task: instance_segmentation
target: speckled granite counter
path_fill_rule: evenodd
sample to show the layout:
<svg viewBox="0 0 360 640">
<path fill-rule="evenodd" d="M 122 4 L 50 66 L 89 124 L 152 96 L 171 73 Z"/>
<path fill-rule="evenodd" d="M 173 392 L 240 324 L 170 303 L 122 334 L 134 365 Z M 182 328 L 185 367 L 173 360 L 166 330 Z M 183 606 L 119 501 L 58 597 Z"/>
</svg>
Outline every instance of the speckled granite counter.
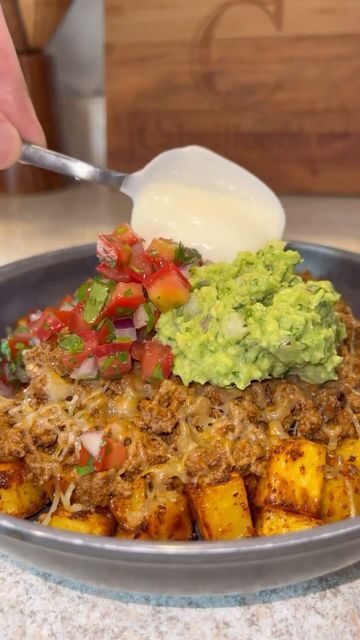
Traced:
<svg viewBox="0 0 360 640">
<path fill-rule="evenodd" d="M 271 640 L 339 640 L 354 640 L 360 637 L 360 564 L 328 576 L 292 587 L 264 592 L 254 595 L 211 598 L 158 598 L 151 596 L 136 596 L 75 583 L 36 571 L 31 565 L 27 566 L 0 554 L 0 640 L 140 640 Z M 124 198 L 105 189 L 83 186 L 70 187 L 62 192 L 26 198 L 0 197 L 0 265 L 29 255 L 66 246 L 94 241 L 98 230 L 111 230 L 130 208 Z M 286 234 L 287 239 L 300 239 L 360 251 L 360 199 L 310 198 L 284 197 L 283 201 L 287 210 L 288 222 Z"/>
</svg>

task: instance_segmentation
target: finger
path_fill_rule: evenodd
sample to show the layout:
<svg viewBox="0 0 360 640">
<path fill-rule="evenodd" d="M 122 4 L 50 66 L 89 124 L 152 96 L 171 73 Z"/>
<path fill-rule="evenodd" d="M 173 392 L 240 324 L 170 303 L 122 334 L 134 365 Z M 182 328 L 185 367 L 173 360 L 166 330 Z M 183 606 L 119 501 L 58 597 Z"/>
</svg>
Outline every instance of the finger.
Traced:
<svg viewBox="0 0 360 640">
<path fill-rule="evenodd" d="M 6 169 L 16 162 L 19 158 L 21 153 L 21 140 L 18 132 L 14 126 L 4 117 L 0 113 L 0 170 Z"/>
<path fill-rule="evenodd" d="M 41 145 L 46 144 L 44 133 L 38 120 L 27 89 L 17 57 L 16 52 L 9 33 L 1 7 L 0 8 L 0 111 L 13 125 L 18 131 L 21 138 L 26 141 Z"/>
</svg>

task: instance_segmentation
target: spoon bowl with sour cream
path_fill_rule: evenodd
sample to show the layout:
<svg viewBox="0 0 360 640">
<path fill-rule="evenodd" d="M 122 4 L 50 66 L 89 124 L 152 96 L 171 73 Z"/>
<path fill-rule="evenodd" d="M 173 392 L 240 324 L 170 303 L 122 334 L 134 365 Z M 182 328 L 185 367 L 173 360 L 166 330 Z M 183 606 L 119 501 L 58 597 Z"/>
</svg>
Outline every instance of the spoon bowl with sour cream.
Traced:
<svg viewBox="0 0 360 640">
<path fill-rule="evenodd" d="M 148 241 L 155 236 L 171 238 L 199 251 L 205 259 L 214 261 L 231 260 L 241 250 L 257 251 L 270 240 L 282 238 L 285 226 L 285 213 L 279 199 L 262 181 L 243 168 L 208 149 L 198 146 L 188 146 L 167 151 L 159 155 L 141 170 L 125 178 L 120 190 L 132 199 L 134 204 L 131 217 L 131 225 Z"/>
</svg>

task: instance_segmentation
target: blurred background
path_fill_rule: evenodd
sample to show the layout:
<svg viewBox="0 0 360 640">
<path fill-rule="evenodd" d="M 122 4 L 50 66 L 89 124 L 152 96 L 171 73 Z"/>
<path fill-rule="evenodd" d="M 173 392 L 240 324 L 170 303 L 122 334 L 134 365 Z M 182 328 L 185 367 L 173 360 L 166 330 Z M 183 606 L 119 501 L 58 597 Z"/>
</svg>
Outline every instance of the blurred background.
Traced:
<svg viewBox="0 0 360 640">
<path fill-rule="evenodd" d="M 208 146 L 248 168 L 282 195 L 288 214 L 288 236 L 359 249 L 352 221 L 360 215 L 359 196 L 360 186 L 360 3 L 356 0 L 218 0 L 197 0 L 193 3 L 170 0 L 2 0 L 34 101 L 46 127 L 50 146 L 88 161 L 129 171 L 140 167 L 165 148 L 196 143 Z M 120 196 L 84 185 L 76 186 L 15 169 L 0 177 L 0 211 L 8 210 L 18 222 L 17 233 L 32 240 L 22 250 L 33 253 L 48 248 L 93 239 L 100 215 L 104 227 L 129 214 Z M 71 237 L 63 226 L 51 238 L 48 210 L 73 216 Z M 16 255 L 0 245 L 5 260 Z M 87 225 L 80 219 L 86 209 Z"/>
<path fill-rule="evenodd" d="M 47 47 L 47 51 L 54 59 L 55 83 L 58 99 L 58 109 L 61 126 L 63 149 L 68 153 L 101 164 L 106 164 L 106 112 L 104 90 L 104 0 L 74 0 L 54 36 Z"/>
</svg>

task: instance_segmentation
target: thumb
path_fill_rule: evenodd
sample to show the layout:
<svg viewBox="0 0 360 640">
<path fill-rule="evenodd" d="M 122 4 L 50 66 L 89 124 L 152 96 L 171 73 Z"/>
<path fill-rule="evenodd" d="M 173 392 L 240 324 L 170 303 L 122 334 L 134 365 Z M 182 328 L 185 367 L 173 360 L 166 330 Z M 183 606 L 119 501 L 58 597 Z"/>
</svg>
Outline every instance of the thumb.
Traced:
<svg viewBox="0 0 360 640">
<path fill-rule="evenodd" d="M 0 170 L 6 169 L 16 162 L 19 158 L 21 153 L 21 142 L 19 134 L 13 125 L 0 113 Z"/>
</svg>

